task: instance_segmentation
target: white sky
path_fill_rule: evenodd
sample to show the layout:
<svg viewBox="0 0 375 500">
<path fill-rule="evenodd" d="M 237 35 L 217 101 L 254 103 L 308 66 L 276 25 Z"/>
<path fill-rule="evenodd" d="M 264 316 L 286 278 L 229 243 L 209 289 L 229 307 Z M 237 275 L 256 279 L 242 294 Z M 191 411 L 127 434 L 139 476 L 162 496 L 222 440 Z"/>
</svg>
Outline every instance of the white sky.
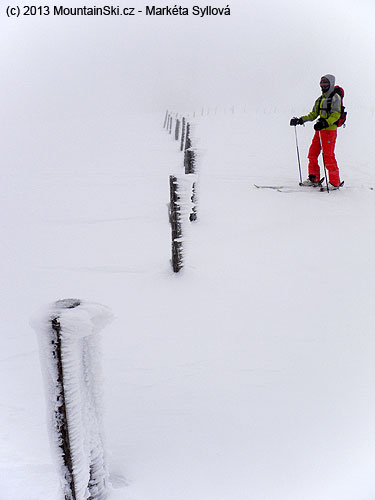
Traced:
<svg viewBox="0 0 375 500">
<path fill-rule="evenodd" d="M 346 91 L 347 106 L 355 99 L 367 106 L 369 97 L 365 92 L 366 87 L 372 87 L 374 78 L 373 59 L 375 40 L 373 27 L 375 10 L 374 3 L 364 0 L 351 1 L 337 0 L 312 2 L 308 0 L 265 1 L 235 0 L 211 5 L 231 7 L 231 16 L 199 18 L 191 15 L 187 17 L 107 17 L 103 18 L 81 17 L 29 17 L 8 19 L 2 6 L 0 17 L 1 39 L 0 59 L 2 72 L 0 88 L 6 99 L 4 112 L 55 114 L 71 112 L 108 113 L 127 110 L 172 108 L 176 111 L 232 103 L 288 106 L 297 102 L 302 106 L 301 112 L 308 111 L 319 94 L 319 78 L 324 73 L 333 73 Z M 63 6 L 104 5 L 100 2 L 87 3 L 67 0 Z M 146 4 L 137 0 L 132 5 L 142 9 Z M 189 7 L 198 3 L 188 0 L 181 5 Z M 118 2 L 114 5 L 129 6 L 129 2 Z M 371 107 L 375 100 L 370 92 Z"/>
</svg>

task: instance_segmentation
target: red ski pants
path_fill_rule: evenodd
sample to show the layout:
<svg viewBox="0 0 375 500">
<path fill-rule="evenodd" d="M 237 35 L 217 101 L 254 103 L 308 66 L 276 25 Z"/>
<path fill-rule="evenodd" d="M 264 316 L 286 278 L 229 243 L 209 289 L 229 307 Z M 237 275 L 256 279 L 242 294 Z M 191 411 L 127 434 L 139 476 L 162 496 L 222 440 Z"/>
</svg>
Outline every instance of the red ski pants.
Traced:
<svg viewBox="0 0 375 500">
<path fill-rule="evenodd" d="M 339 169 L 338 167 L 334 152 L 337 135 L 337 130 L 324 130 L 320 131 L 315 131 L 315 133 L 309 150 L 308 157 L 309 161 L 308 170 L 309 175 L 314 175 L 318 181 L 320 178 L 320 167 L 318 161 L 319 155 L 323 149 L 323 157 L 324 163 L 329 174 L 329 182 L 337 187 L 340 183 Z"/>
</svg>

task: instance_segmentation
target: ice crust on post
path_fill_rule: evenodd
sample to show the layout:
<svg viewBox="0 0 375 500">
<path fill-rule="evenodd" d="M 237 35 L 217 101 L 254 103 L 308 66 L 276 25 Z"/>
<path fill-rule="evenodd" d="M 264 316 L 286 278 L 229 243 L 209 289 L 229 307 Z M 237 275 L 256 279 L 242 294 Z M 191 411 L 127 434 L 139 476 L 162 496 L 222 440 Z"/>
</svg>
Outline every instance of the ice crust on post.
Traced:
<svg viewBox="0 0 375 500">
<path fill-rule="evenodd" d="M 182 176 L 177 179 L 177 186 L 178 184 L 177 193 L 179 196 L 179 203 L 181 215 L 181 220 L 183 223 L 190 220 L 191 221 L 195 220 L 197 211 L 196 202 L 196 186 L 198 178 L 197 174 L 186 174 L 182 178 Z"/>
<path fill-rule="evenodd" d="M 40 354 L 46 389 L 49 431 L 53 453 L 57 461 L 63 496 L 67 500 L 104 500 L 106 493 L 107 470 L 105 466 L 101 411 L 102 407 L 99 343 L 99 333 L 113 318 L 109 309 L 105 306 L 76 299 L 65 299 L 52 304 L 32 321 L 32 325 L 37 332 L 40 346 Z"/>
</svg>

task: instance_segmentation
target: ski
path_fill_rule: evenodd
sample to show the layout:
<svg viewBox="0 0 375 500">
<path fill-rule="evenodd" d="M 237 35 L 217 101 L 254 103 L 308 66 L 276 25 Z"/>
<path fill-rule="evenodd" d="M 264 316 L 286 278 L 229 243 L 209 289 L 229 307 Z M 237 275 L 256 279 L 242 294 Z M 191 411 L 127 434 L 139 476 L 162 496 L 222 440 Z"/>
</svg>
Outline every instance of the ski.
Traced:
<svg viewBox="0 0 375 500">
<path fill-rule="evenodd" d="M 338 190 L 344 185 L 344 181 L 342 181 L 338 187 L 332 186 L 333 187 L 324 186 L 320 187 L 320 192 L 329 192 L 333 191 Z"/>
<path fill-rule="evenodd" d="M 254 184 L 254 188 L 255 187 L 259 189 L 268 189 L 279 190 L 285 188 L 285 186 L 279 186 L 263 185 L 258 185 Z"/>
<path fill-rule="evenodd" d="M 258 185 L 254 184 L 254 187 L 258 189 L 268 189 L 273 190 L 277 192 L 289 193 L 296 192 L 307 192 L 306 186 L 301 186 L 299 185 L 295 187 L 287 186 L 279 185 L 281 186 L 265 185 Z M 315 191 L 320 192 L 318 191 L 320 190 L 315 188 L 319 186 L 314 187 L 311 191 Z"/>
<path fill-rule="evenodd" d="M 313 184 L 305 184 L 302 182 L 299 183 L 299 186 L 308 187 L 320 187 L 323 183 L 325 179 L 324 177 L 320 179 L 317 183 Z"/>
<path fill-rule="evenodd" d="M 254 184 L 254 187 L 258 189 L 270 189 L 279 192 L 291 193 L 292 192 L 305 192 L 309 190 L 305 188 L 310 188 L 310 192 L 311 191 L 322 192 L 332 191 L 337 190 L 344 185 L 344 181 L 337 187 L 332 187 L 322 186 L 324 179 L 323 177 L 316 185 L 310 185 L 310 186 L 299 183 L 298 187 L 294 187 L 281 185 L 260 185 Z M 369 188 L 372 189 L 374 188 Z"/>
</svg>

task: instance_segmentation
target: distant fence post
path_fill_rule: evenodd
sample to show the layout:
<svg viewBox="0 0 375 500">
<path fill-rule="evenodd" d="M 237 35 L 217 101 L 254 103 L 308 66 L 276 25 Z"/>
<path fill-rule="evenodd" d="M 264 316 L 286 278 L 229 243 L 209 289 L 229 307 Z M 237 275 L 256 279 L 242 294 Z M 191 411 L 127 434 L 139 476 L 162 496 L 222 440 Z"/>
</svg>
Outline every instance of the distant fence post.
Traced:
<svg viewBox="0 0 375 500">
<path fill-rule="evenodd" d="M 192 206 L 191 212 L 189 216 L 189 220 L 192 222 L 197 220 L 197 199 L 196 188 L 196 184 L 194 181 L 192 184 L 192 194 L 191 198 Z"/>
<path fill-rule="evenodd" d="M 175 134 L 175 139 L 177 142 L 179 138 L 180 124 L 180 120 L 178 119 L 176 119 Z"/>
<path fill-rule="evenodd" d="M 182 119 L 182 125 L 181 138 L 180 151 L 183 151 L 184 145 L 185 135 L 186 121 L 184 116 Z"/>
<path fill-rule="evenodd" d="M 163 128 L 166 128 L 168 119 L 168 110 L 167 110 L 165 115 Z"/>
<path fill-rule="evenodd" d="M 172 238 L 172 267 L 174 272 L 179 272 L 183 266 L 182 248 L 182 244 L 181 237 L 182 239 L 181 216 L 181 210 L 179 202 L 180 199 L 178 193 L 178 182 L 176 177 L 171 175 L 169 178 L 170 184 L 170 219 Z"/>
<path fill-rule="evenodd" d="M 112 319 L 112 315 L 105 306 L 74 299 L 65 299 L 53 303 L 40 319 L 34 320 L 33 325 L 38 334 L 48 402 L 51 440 L 56 453 L 62 492 L 65 500 L 105 500 L 107 475 L 104 459 L 104 449 L 102 439 L 99 406 L 100 394 L 100 385 L 97 372 L 98 368 L 97 333 Z"/>
<path fill-rule="evenodd" d="M 190 135 L 190 123 L 187 123 L 186 128 L 186 138 L 185 142 L 184 159 L 185 174 L 190 174 L 195 172 L 195 153 L 192 147 Z"/>
</svg>

